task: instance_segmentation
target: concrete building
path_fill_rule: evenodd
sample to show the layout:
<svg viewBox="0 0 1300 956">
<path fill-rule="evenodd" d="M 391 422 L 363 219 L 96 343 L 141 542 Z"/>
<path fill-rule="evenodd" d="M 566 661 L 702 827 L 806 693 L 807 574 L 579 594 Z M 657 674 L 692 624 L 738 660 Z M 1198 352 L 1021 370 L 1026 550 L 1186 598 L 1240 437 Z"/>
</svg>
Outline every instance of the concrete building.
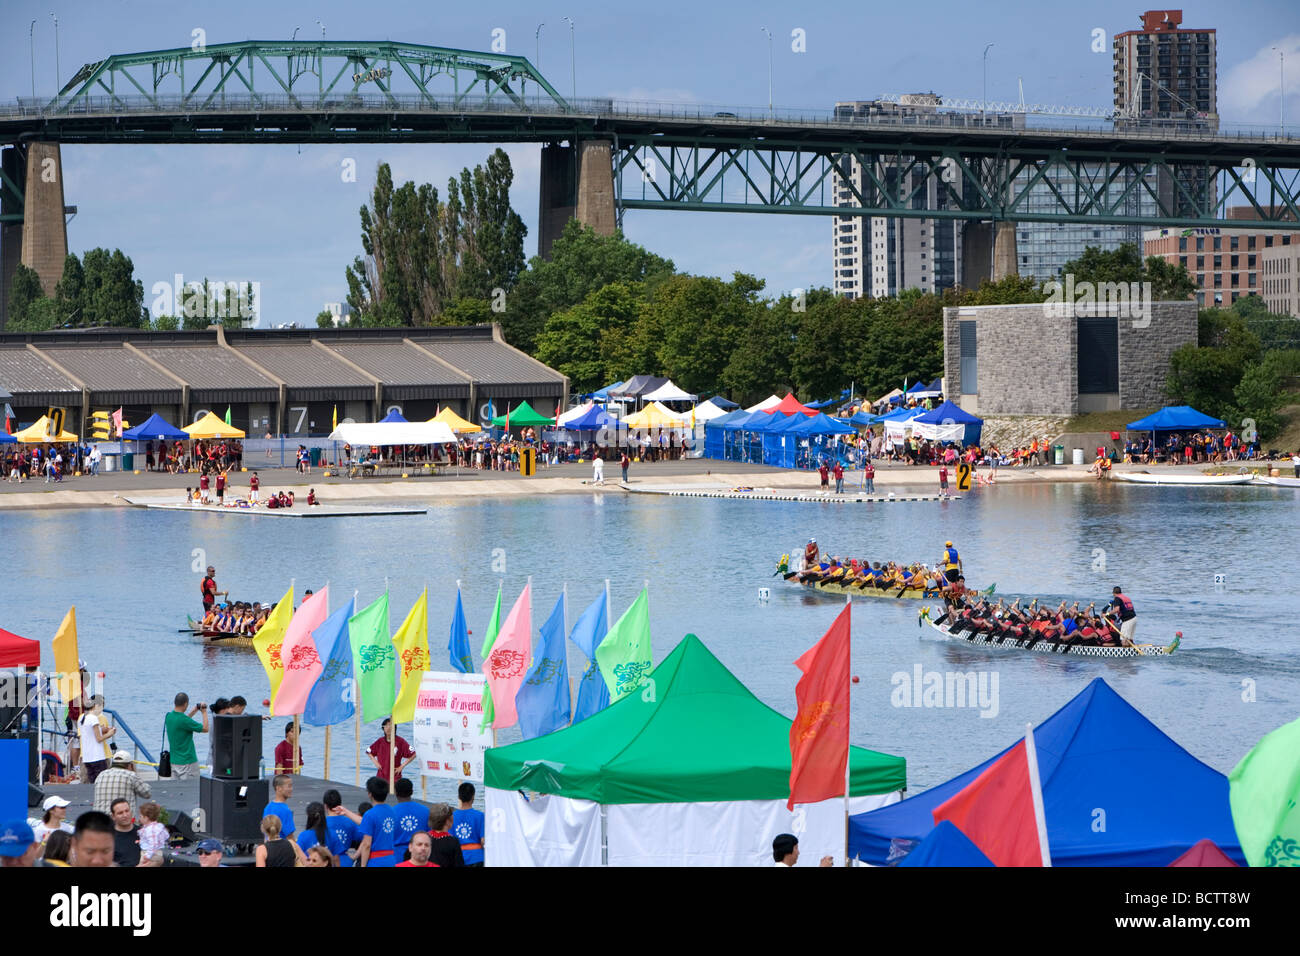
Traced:
<svg viewBox="0 0 1300 956">
<path fill-rule="evenodd" d="M 1147 303 L 1149 311 L 1140 316 L 1112 302 L 1093 310 L 1076 303 L 1011 305 L 948 308 L 944 309 L 945 375 L 946 396 L 974 415 L 1043 415 L 1070 417 L 1087 412 L 1144 408 L 1163 403 L 1170 358 L 1175 349 L 1197 340 L 1197 304 L 1189 301 Z"/>
<path fill-rule="evenodd" d="M 490 408 L 498 412 L 525 399 L 546 416 L 567 405 L 568 379 L 504 342 L 498 325 L 461 327 L 231 331 L 216 327 L 200 332 L 153 332 L 118 328 L 59 332 L 0 334 L 0 389 L 7 390 L 20 427 L 32 423 L 51 406 L 67 408 L 67 428 L 80 432 L 94 411 L 124 410 L 124 418 L 137 424 L 153 412 L 176 424 L 193 421 L 207 411 L 232 411 L 232 423 L 250 434 L 322 435 L 330 432 L 336 406 L 339 420 L 374 421 L 395 407 L 410 420 L 425 420 L 447 405 L 468 420 L 483 421 Z"/>
<path fill-rule="evenodd" d="M 1202 122 L 1217 130 L 1217 38 L 1215 29 L 1185 29 L 1181 27 L 1182 10 L 1153 10 L 1141 14 L 1142 29 L 1120 32 L 1113 38 L 1114 106 L 1117 114 L 1137 120 L 1186 120 Z"/>
<path fill-rule="evenodd" d="M 1270 312 L 1300 319 L 1300 234 L 1296 234 L 1290 244 L 1279 244 L 1260 252 L 1260 292 Z"/>
</svg>

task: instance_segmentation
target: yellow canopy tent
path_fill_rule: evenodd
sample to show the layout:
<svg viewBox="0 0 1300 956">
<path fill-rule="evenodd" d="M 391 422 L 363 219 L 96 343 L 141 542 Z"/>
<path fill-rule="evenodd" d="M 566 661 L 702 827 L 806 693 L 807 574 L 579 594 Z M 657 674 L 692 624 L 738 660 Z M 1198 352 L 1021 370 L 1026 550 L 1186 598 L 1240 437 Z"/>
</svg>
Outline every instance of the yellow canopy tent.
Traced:
<svg viewBox="0 0 1300 956">
<path fill-rule="evenodd" d="M 481 427 L 466 420 L 457 414 L 449 407 L 445 407 L 435 416 L 427 421 L 432 422 L 439 422 L 448 425 L 455 433 L 475 433 L 483 431 Z"/>
<path fill-rule="evenodd" d="M 667 428 L 678 427 L 689 424 L 689 417 L 678 415 L 657 401 L 647 406 L 641 411 L 627 416 L 620 420 L 625 427 L 637 429 L 650 428 Z"/>
<path fill-rule="evenodd" d="M 32 425 L 27 428 L 15 433 L 13 437 L 19 442 L 28 443 L 70 442 L 78 441 L 78 435 L 64 430 L 56 436 L 50 436 L 46 434 L 49 423 L 48 416 L 43 416 Z"/>
<path fill-rule="evenodd" d="M 203 418 L 192 424 L 182 428 L 193 439 L 245 438 L 245 432 L 227 423 L 210 410 Z"/>
</svg>

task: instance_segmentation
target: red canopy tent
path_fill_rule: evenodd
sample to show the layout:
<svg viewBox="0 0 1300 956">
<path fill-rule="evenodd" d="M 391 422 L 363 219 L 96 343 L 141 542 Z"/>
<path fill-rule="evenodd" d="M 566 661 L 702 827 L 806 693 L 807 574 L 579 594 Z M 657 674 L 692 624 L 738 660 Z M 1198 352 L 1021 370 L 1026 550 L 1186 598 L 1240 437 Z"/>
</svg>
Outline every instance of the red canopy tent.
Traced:
<svg viewBox="0 0 1300 956">
<path fill-rule="evenodd" d="M 813 416 L 817 414 L 816 410 L 808 408 L 796 400 L 791 392 L 777 405 L 762 411 L 766 413 L 773 414 L 779 413 L 787 416 L 798 413 Z"/>
<path fill-rule="evenodd" d="M 38 668 L 40 664 L 40 646 L 37 640 L 25 639 L 0 628 L 0 667 L 27 667 Z"/>
<path fill-rule="evenodd" d="M 1236 863 L 1226 856 L 1214 842 L 1208 839 L 1202 839 L 1167 866 L 1172 867 L 1238 867 Z"/>
</svg>

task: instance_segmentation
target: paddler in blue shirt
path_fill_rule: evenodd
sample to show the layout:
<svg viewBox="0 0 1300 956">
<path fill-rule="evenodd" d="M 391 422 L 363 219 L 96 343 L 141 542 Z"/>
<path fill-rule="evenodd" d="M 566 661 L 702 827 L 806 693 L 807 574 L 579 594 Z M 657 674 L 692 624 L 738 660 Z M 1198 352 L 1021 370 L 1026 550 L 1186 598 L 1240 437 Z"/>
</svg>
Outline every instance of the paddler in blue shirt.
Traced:
<svg viewBox="0 0 1300 956">
<path fill-rule="evenodd" d="M 952 541 L 946 541 L 944 551 L 939 560 L 943 566 L 946 579 L 951 583 L 955 582 L 962 570 L 962 564 L 959 554 Z"/>
</svg>

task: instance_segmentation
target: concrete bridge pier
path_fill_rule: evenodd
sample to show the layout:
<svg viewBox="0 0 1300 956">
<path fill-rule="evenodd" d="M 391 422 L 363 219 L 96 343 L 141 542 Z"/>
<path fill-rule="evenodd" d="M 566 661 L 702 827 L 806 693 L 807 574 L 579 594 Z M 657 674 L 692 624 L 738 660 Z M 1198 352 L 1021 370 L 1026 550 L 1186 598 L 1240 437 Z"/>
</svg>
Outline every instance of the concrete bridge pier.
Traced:
<svg viewBox="0 0 1300 956">
<path fill-rule="evenodd" d="M 961 286 L 967 289 L 977 289 L 983 280 L 997 281 L 1011 275 L 1018 275 L 1018 265 L 1015 222 L 1001 221 L 995 223 L 971 221 L 964 225 L 962 243 L 962 265 Z"/>
<path fill-rule="evenodd" d="M 4 188 L 0 211 L 13 216 L 21 208 L 22 224 L 5 221 L 0 229 L 0 329 L 6 324 L 9 295 L 18 262 L 38 272 L 45 295 L 52 296 L 61 277 L 68 250 L 60 146 L 56 143 L 30 142 L 25 148 L 21 146 L 5 149 L 1 166 L 7 179 L 21 189 L 21 195 L 15 197 L 12 188 Z"/>
<path fill-rule="evenodd" d="M 539 224 L 538 255 L 549 260 L 552 243 L 562 232 L 569 219 L 576 218 L 603 236 L 613 235 L 616 229 L 613 174 L 612 142 L 606 140 L 583 140 L 574 145 L 547 144 L 542 147 L 539 199 Z"/>
</svg>

